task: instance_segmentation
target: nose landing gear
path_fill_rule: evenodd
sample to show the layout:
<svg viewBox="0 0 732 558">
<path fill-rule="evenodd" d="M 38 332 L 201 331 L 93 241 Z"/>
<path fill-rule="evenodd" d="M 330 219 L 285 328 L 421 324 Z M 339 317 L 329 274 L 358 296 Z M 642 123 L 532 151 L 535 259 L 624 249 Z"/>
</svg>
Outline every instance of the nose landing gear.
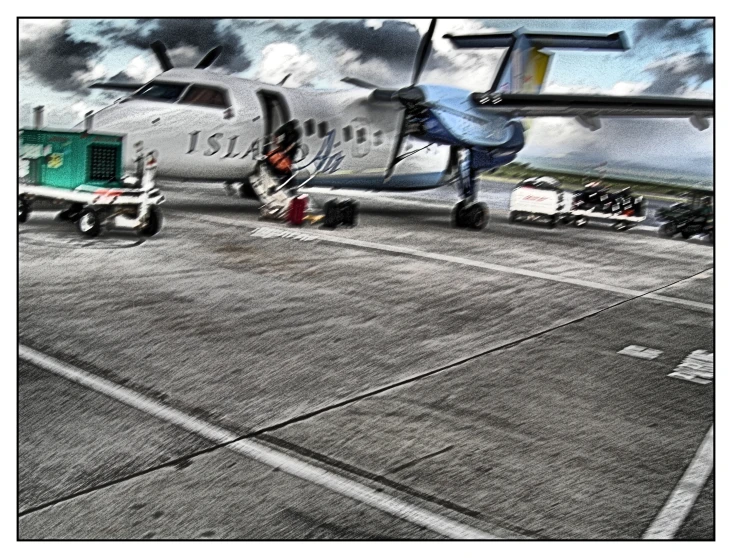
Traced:
<svg viewBox="0 0 732 558">
<path fill-rule="evenodd" d="M 458 186 L 461 199 L 454 207 L 452 213 L 452 222 L 454 227 L 461 228 L 467 228 L 478 230 L 484 229 L 489 220 L 489 212 L 487 204 L 477 201 L 477 196 L 474 173 L 471 164 L 471 153 L 469 149 L 460 149 L 458 155 L 458 165 L 459 177 Z"/>
</svg>

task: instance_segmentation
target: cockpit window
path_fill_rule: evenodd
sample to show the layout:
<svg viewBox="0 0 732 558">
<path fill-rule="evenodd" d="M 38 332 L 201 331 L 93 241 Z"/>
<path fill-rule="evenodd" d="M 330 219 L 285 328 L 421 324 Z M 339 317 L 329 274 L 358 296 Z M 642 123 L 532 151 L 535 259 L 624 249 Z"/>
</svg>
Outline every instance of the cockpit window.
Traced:
<svg viewBox="0 0 732 558">
<path fill-rule="evenodd" d="M 230 106 L 223 91 L 214 88 L 196 85 L 190 87 L 181 101 L 181 103 L 191 104 L 211 107 L 226 108 Z"/>
<path fill-rule="evenodd" d="M 160 82 L 153 82 L 144 87 L 144 88 L 135 94 L 133 97 L 166 102 L 175 102 L 180 96 L 186 87 L 184 84 L 176 84 Z"/>
</svg>

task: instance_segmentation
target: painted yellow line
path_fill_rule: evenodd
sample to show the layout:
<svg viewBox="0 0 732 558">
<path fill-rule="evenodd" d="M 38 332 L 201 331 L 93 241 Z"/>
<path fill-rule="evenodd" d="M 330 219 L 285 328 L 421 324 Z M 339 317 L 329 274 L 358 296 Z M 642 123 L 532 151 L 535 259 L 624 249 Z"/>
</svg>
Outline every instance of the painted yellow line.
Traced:
<svg viewBox="0 0 732 558">
<path fill-rule="evenodd" d="M 474 528 L 411 504 L 373 488 L 296 458 L 252 440 L 237 440 L 238 435 L 172 408 L 132 390 L 63 362 L 23 345 L 19 345 L 19 357 L 47 371 L 112 398 L 131 407 L 200 436 L 216 444 L 227 444 L 227 448 L 239 454 L 352 499 L 406 521 L 425 528 L 445 537 L 457 539 L 496 539 L 501 537 Z"/>
</svg>

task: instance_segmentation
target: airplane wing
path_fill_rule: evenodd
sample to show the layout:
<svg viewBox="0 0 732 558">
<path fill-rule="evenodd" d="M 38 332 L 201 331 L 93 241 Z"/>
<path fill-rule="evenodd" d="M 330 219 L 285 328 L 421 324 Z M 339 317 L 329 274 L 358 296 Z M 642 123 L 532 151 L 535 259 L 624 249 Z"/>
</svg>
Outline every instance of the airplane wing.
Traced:
<svg viewBox="0 0 732 558">
<path fill-rule="evenodd" d="M 558 117 L 590 116 L 603 117 L 637 117 L 665 118 L 684 117 L 689 118 L 693 116 L 708 118 L 714 115 L 714 100 L 658 97 L 589 95 L 511 93 L 480 93 L 474 95 L 474 100 L 483 106 L 490 107 L 492 112 L 501 112 L 523 117 L 553 116 Z"/>
<path fill-rule="evenodd" d="M 139 89 L 145 85 L 144 83 L 110 82 L 98 82 L 100 83 L 95 83 L 89 86 L 90 88 L 101 89 L 119 90 L 126 91 L 135 91 Z"/>
</svg>

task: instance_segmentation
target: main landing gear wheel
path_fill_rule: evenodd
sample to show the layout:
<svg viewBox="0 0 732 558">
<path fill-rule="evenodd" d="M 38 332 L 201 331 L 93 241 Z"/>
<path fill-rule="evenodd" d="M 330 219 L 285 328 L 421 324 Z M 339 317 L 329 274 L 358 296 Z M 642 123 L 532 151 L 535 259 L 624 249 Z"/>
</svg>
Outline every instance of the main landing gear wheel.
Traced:
<svg viewBox="0 0 732 558">
<path fill-rule="evenodd" d="M 91 238 L 98 236 L 101 231 L 101 221 L 97 212 L 91 208 L 87 208 L 82 210 L 76 223 L 78 230 L 83 234 Z"/>
<path fill-rule="evenodd" d="M 163 222 L 163 217 L 162 212 L 157 206 L 152 206 L 149 210 L 147 218 L 147 222 L 144 227 L 141 228 L 139 232 L 140 236 L 151 237 L 159 233 L 162 228 Z"/>
<path fill-rule="evenodd" d="M 489 218 L 489 213 L 487 205 L 481 202 L 466 204 L 465 200 L 462 200 L 455 205 L 452 214 L 452 221 L 454 226 L 458 228 L 470 228 L 475 230 L 479 230 L 484 228 L 488 222 Z"/>
<path fill-rule="evenodd" d="M 26 222 L 31 211 L 30 206 L 24 199 L 20 198 L 18 200 L 18 223 L 24 223 Z"/>
</svg>

